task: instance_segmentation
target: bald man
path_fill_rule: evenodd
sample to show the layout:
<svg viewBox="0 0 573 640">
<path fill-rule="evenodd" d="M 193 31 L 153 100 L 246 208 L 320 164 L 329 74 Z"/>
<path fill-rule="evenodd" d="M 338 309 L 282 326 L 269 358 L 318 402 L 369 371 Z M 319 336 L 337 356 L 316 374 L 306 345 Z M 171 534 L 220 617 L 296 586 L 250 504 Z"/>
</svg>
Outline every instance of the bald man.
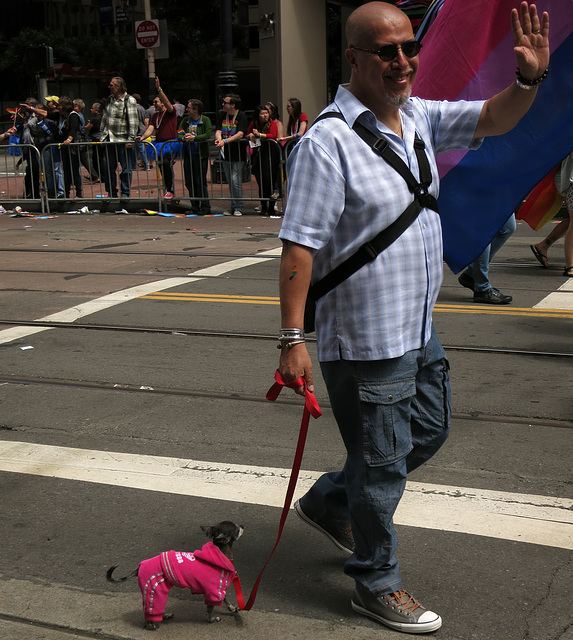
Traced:
<svg viewBox="0 0 573 640">
<path fill-rule="evenodd" d="M 348 456 L 343 470 L 323 475 L 295 507 L 298 515 L 349 554 L 344 571 L 355 580 L 352 608 L 396 630 L 409 633 L 433 632 L 441 626 L 442 617 L 422 606 L 403 586 L 396 553 L 397 538 L 392 519 L 404 491 L 407 474 L 428 460 L 446 440 L 450 423 L 449 365 L 432 324 L 432 313 L 442 280 L 442 236 L 439 216 L 429 196 L 417 218 L 389 247 L 317 301 L 316 326 L 318 359 Z M 549 18 L 524 1 L 511 15 L 518 69 L 514 83 L 485 102 L 439 102 L 410 97 L 417 71 L 419 47 L 406 14 L 388 3 L 374 2 L 359 6 L 348 19 L 346 57 L 351 67 L 351 82 L 339 88 L 334 102 L 326 109 L 344 116 L 320 120 L 305 134 L 289 158 L 288 203 L 280 235 L 283 242 L 280 275 L 281 322 L 279 371 L 287 383 L 299 380 L 313 391 L 312 364 L 304 341 L 303 318 L 309 283 L 318 281 L 397 219 L 414 199 L 404 178 L 353 131 L 356 122 L 387 142 L 419 181 L 422 158 L 414 151 L 415 133 L 422 139 L 433 179 L 427 191 L 435 198 L 440 184 L 434 154 L 453 149 L 476 149 L 484 136 L 500 135 L 512 129 L 531 106 L 549 62 Z M 414 564 L 422 548 L 404 551 Z"/>
</svg>

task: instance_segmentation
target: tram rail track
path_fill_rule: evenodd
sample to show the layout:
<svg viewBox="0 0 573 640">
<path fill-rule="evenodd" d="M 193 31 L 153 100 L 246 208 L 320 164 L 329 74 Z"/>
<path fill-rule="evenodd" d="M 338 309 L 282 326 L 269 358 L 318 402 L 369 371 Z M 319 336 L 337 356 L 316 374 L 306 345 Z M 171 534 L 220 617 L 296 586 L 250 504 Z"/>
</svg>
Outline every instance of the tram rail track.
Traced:
<svg viewBox="0 0 573 640">
<path fill-rule="evenodd" d="M 125 256 L 136 255 L 167 257 L 197 257 L 233 259 L 249 257 L 250 258 L 259 258 L 268 260 L 268 256 L 246 253 L 216 253 L 208 252 L 202 253 L 196 252 L 192 247 L 188 250 L 159 252 L 160 251 L 141 251 L 137 250 L 129 251 L 120 251 L 96 249 L 70 250 L 44 249 L 14 249 L 0 248 L 0 253 L 10 252 L 25 253 L 44 253 L 57 254 L 86 255 L 86 254 L 117 255 Z"/>
<path fill-rule="evenodd" d="M 111 331 L 137 333 L 172 335 L 186 335 L 196 337 L 245 339 L 269 341 L 276 341 L 276 335 L 249 333 L 199 330 L 180 328 L 139 327 L 135 326 L 95 324 L 91 323 L 76 323 L 48 321 L 30 321 L 4 320 L 0 319 L 0 325 L 17 326 L 24 326 L 61 329 L 78 329 L 100 331 Z M 504 348 L 496 347 L 451 345 L 443 344 L 445 351 L 453 351 L 483 353 L 494 353 L 506 355 L 514 355 L 553 358 L 573 358 L 573 353 Z M 308 342 L 315 342 L 315 338 L 307 337 Z"/>
<path fill-rule="evenodd" d="M 195 390 L 191 389 L 110 382 L 79 380 L 49 377 L 12 375 L 0 375 L 0 384 L 48 386 L 65 388 L 115 392 L 135 394 L 150 394 L 174 397 L 195 398 L 210 400 L 222 400 L 255 403 L 259 404 L 268 402 L 263 394 L 258 395 L 234 392 L 216 392 Z M 474 412 L 465 413 L 461 412 L 452 412 L 452 418 L 459 420 L 528 426 L 559 428 L 573 428 L 573 421 L 523 417 L 524 416 L 505 416 L 485 414 Z M 299 407 L 302 401 L 300 397 L 293 394 L 280 397 L 275 403 Z M 321 408 L 331 408 L 330 402 L 326 399 L 321 399 Z M 0 431 L 13 429 L 0 424 Z"/>
<path fill-rule="evenodd" d="M 136 255 L 166 257 L 191 257 L 233 259 L 249 257 L 268 260 L 268 256 L 261 249 L 261 254 L 251 253 L 202 251 L 197 247 L 184 248 L 178 251 L 160 251 L 128 250 L 113 249 L 117 247 L 134 246 L 149 240 L 143 240 L 131 243 L 121 243 L 99 247 L 89 247 L 82 249 L 55 249 L 43 247 L 30 248 L 0 247 L 0 253 L 36 253 L 81 255 L 85 254 L 118 255 L 123 256 Z M 493 261 L 490 266 L 521 269 L 526 268 L 539 268 L 538 263 L 528 262 Z M 276 238 L 276 234 L 249 232 L 250 240 L 263 240 L 271 237 Z M 550 271 L 562 271 L 562 266 L 556 264 L 548 266 Z M 206 238 L 224 233 L 224 232 L 205 233 Z M 0 269 L 0 273 L 5 271 L 10 272 L 18 270 Z M 151 237 L 149 241 L 156 239 Z"/>
</svg>

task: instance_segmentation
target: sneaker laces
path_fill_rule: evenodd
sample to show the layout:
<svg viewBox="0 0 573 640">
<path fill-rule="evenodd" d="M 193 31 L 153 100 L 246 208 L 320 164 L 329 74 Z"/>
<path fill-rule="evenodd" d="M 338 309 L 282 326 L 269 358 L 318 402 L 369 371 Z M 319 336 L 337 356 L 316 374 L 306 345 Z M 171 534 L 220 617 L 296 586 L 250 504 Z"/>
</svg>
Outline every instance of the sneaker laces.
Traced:
<svg viewBox="0 0 573 640">
<path fill-rule="evenodd" d="M 407 614 L 411 614 L 422 605 L 411 595 L 402 588 L 398 591 L 387 595 L 388 603 L 393 609 L 397 609 L 401 612 Z M 397 604 L 393 605 L 394 600 Z"/>
</svg>

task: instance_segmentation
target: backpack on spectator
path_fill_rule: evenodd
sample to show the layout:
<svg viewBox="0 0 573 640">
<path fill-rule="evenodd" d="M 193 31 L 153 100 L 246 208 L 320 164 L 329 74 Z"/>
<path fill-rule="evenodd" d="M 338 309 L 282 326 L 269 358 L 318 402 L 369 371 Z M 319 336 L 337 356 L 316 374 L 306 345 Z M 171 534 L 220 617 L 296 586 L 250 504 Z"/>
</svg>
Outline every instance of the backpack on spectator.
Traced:
<svg viewBox="0 0 573 640">
<path fill-rule="evenodd" d="M 85 120 L 84 115 L 76 112 L 80 120 L 81 126 L 74 142 L 81 143 L 87 143 L 80 146 L 76 147 L 80 154 L 88 151 L 90 147 L 91 141 L 89 134 L 85 130 Z"/>
</svg>

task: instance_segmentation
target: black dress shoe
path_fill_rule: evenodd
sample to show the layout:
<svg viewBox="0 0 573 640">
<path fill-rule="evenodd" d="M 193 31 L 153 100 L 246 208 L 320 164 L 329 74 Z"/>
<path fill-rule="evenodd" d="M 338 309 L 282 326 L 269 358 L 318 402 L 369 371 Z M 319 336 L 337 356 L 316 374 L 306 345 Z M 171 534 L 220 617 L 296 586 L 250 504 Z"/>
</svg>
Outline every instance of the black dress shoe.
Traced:
<svg viewBox="0 0 573 640">
<path fill-rule="evenodd" d="M 513 300 L 512 296 L 508 296 L 503 294 L 496 288 L 493 287 L 483 292 L 474 292 L 473 300 L 477 303 L 481 303 L 499 305 L 503 305 L 508 304 Z"/>
<path fill-rule="evenodd" d="M 469 275 L 466 271 L 463 271 L 458 278 L 459 284 L 473 291 L 474 291 L 475 282 L 473 277 Z"/>
</svg>

